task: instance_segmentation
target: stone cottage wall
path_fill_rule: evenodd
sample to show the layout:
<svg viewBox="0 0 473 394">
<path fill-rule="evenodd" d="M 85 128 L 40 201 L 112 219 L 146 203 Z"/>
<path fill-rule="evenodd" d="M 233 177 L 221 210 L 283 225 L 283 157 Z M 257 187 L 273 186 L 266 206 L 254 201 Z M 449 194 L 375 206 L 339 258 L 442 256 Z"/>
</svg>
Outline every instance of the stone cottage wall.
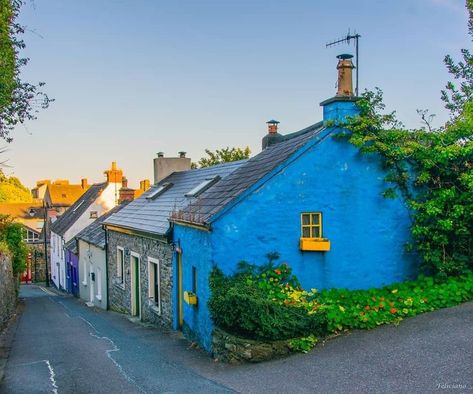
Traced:
<svg viewBox="0 0 473 394">
<path fill-rule="evenodd" d="M 173 278 L 172 261 L 172 250 L 170 245 L 159 240 L 132 235 L 112 231 L 108 231 L 108 285 L 110 309 L 129 314 L 131 313 L 131 252 L 137 253 L 140 257 L 141 306 L 141 317 L 143 321 L 149 322 L 167 327 L 172 327 L 172 313 L 173 309 L 172 304 L 172 282 Z M 149 299 L 148 276 L 148 257 L 160 260 L 161 300 L 161 316 L 157 313 L 156 309 L 151 306 Z M 117 247 L 121 247 L 125 249 L 125 276 L 124 287 L 119 281 L 117 277 Z"/>
<path fill-rule="evenodd" d="M 0 330 L 3 329 L 6 324 L 15 312 L 17 283 L 13 275 L 12 264 L 11 259 L 4 255 L 0 254 Z"/>
<path fill-rule="evenodd" d="M 27 245 L 29 254 L 31 252 L 31 262 L 32 282 L 44 282 L 46 279 L 46 274 L 44 252 L 44 245 L 41 241 L 41 243 L 28 243 Z M 49 250 L 49 244 L 48 246 L 48 252 Z"/>
</svg>

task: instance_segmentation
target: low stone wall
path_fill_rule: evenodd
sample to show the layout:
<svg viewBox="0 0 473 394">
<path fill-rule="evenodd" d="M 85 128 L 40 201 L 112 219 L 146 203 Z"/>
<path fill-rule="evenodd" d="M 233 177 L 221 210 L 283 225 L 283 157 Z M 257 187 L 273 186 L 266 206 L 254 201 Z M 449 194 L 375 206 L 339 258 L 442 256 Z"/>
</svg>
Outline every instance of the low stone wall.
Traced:
<svg viewBox="0 0 473 394">
<path fill-rule="evenodd" d="M 292 350 L 289 344 L 291 340 L 271 341 L 264 342 L 237 337 L 226 332 L 220 329 L 216 328 L 213 335 L 213 350 L 214 358 L 221 361 L 233 364 L 239 364 L 247 362 L 251 363 L 265 361 L 290 354 Z"/>
<path fill-rule="evenodd" d="M 12 265 L 11 259 L 4 255 L 0 254 L 0 331 L 4 328 L 9 320 L 13 315 L 16 309 L 16 305 L 18 282 L 13 276 Z"/>
</svg>

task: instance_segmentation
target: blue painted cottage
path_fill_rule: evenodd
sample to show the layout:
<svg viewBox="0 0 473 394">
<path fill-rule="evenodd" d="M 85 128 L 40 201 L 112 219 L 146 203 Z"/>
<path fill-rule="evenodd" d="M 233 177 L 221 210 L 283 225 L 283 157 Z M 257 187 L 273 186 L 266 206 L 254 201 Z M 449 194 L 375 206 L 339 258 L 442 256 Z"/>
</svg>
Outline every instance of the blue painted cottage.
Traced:
<svg viewBox="0 0 473 394">
<path fill-rule="evenodd" d="M 347 288 L 352 289 L 376 287 L 407 279 L 416 273 L 417 265 L 415 256 L 406 252 L 403 245 L 410 240 L 410 215 L 405 202 L 400 199 L 385 199 L 382 194 L 386 187 L 385 174 L 377 157 L 360 154 L 359 150 L 348 143 L 332 138 L 340 129 L 326 126 L 328 120 L 338 120 L 357 113 L 356 99 L 353 95 L 351 76 L 353 66 L 349 56 L 341 56 L 338 65 L 338 91 L 336 96 L 323 102 L 323 121 L 291 134 L 281 136 L 277 131 L 277 121 L 269 121 L 269 133 L 263 140 L 263 150 L 200 196 L 196 202 L 185 207 L 174 218 L 173 239 L 177 246 L 174 261 L 174 292 L 177 305 L 184 305 L 175 309 L 174 327 L 184 326 L 208 351 L 212 351 L 212 337 L 213 325 L 207 305 L 210 294 L 209 275 L 214 266 L 218 266 L 227 274 L 232 274 L 241 260 L 256 264 L 266 264 L 268 252 L 278 252 L 282 260 L 289 264 L 305 288 Z M 182 301 L 188 290 L 197 294 L 197 306 Z"/>
</svg>

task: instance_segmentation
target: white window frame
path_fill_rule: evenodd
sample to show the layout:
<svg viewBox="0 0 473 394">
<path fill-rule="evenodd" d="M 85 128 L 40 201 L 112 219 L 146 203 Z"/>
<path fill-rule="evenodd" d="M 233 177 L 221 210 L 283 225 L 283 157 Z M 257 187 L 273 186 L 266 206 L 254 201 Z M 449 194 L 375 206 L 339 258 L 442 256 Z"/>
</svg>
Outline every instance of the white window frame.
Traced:
<svg viewBox="0 0 473 394">
<path fill-rule="evenodd" d="M 151 258 L 153 257 L 148 257 L 148 290 L 149 304 L 155 312 L 159 315 L 161 315 L 161 286 L 160 267 L 161 265 L 159 259 Z M 154 265 L 153 269 L 157 270 L 157 276 L 156 274 L 157 280 L 158 296 L 156 297 L 155 291 L 154 280 L 154 276 L 151 269 L 152 265 Z"/>
<path fill-rule="evenodd" d="M 117 269 L 116 271 L 117 279 L 116 283 L 123 287 L 124 289 L 125 283 L 125 250 L 122 246 L 117 246 Z M 121 263 L 119 260 L 119 256 L 121 256 Z"/>
<path fill-rule="evenodd" d="M 97 267 L 95 272 L 96 292 L 96 299 L 100 301 L 102 300 L 102 271 L 100 267 Z"/>
<path fill-rule="evenodd" d="M 87 264 L 88 264 L 87 260 L 84 259 L 83 262 L 83 279 L 82 284 L 83 286 L 87 286 L 88 284 L 88 280 L 87 280 L 89 276 L 88 277 L 87 268 Z"/>
</svg>

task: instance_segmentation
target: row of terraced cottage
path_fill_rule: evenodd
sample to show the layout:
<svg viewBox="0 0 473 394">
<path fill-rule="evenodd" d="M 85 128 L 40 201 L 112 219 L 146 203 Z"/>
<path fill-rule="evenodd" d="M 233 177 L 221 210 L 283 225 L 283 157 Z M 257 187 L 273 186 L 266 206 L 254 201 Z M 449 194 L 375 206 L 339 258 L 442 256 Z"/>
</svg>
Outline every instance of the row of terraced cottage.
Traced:
<svg viewBox="0 0 473 394">
<path fill-rule="evenodd" d="M 234 273 L 240 260 L 263 265 L 269 252 L 278 252 L 282 260 L 289 263 L 305 288 L 367 288 L 404 280 L 417 274 L 416 256 L 406 252 L 403 247 L 410 239 L 410 220 L 408 208 L 402 199 L 387 199 L 382 196 L 385 187 L 384 172 L 378 157 L 362 155 L 352 145 L 332 137 L 341 130 L 326 121 L 341 120 L 358 112 L 351 85 L 352 62 L 348 56 L 340 56 L 338 66 L 338 90 L 335 96 L 323 102 L 323 120 L 294 133 L 282 135 L 278 132 L 278 121 L 269 121 L 261 152 L 250 159 L 191 170 L 191 160 L 185 157 L 169 158 L 159 155 L 154 160 L 154 185 L 137 199 L 109 210 L 73 237 L 65 246 L 66 257 L 65 266 L 72 266 L 72 259 L 77 259 L 79 291 L 81 297 L 93 305 L 122 312 L 138 319 L 182 331 L 208 351 L 212 351 L 213 322 L 207 304 L 210 296 L 209 277 L 212 267 L 219 267 L 226 274 Z M 70 210 L 86 212 L 100 198 L 97 190 L 108 186 L 93 186 Z M 67 220 L 67 213 L 53 225 L 52 232 L 58 231 L 62 221 Z"/>
</svg>

